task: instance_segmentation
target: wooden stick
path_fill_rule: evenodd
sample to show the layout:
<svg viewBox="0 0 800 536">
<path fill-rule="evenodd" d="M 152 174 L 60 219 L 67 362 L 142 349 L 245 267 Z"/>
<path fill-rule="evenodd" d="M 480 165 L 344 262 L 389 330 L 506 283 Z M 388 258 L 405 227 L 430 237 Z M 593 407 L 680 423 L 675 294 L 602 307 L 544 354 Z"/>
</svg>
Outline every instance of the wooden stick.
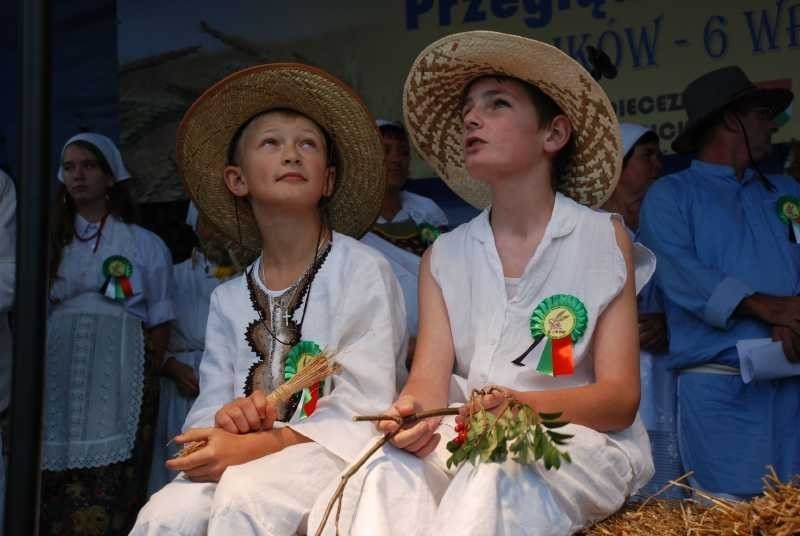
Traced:
<svg viewBox="0 0 800 536">
<path fill-rule="evenodd" d="M 315 533 L 315 536 L 320 536 L 326 524 L 334 505 L 338 500 L 339 506 L 337 510 L 336 525 L 336 534 L 339 535 L 338 525 L 341 501 L 345 487 L 350 478 L 355 474 L 372 455 L 394 437 L 402 428 L 398 428 L 398 430 L 386 434 L 382 437 L 356 462 L 341 476 L 340 482 L 327 506 L 322 519 Z"/>
<path fill-rule="evenodd" d="M 357 422 L 390 420 L 395 422 L 402 426 L 407 426 L 424 419 L 442 416 L 459 415 L 459 408 L 439 408 L 420 412 L 404 417 L 392 416 L 384 414 L 360 416 L 356 416 L 352 419 Z"/>
</svg>

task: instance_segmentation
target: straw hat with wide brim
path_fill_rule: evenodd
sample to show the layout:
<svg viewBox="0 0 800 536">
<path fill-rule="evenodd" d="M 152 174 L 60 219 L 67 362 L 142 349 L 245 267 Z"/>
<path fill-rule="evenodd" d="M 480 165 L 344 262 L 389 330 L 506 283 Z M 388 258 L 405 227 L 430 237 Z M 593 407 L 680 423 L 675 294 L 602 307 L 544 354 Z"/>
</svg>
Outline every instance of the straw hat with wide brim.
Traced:
<svg viewBox="0 0 800 536">
<path fill-rule="evenodd" d="M 773 118 L 784 111 L 793 100 L 793 94 L 790 90 L 781 88 L 759 88 L 752 83 L 742 69 L 737 66 L 728 66 L 709 72 L 692 81 L 683 92 L 683 102 L 687 111 L 688 120 L 684 128 L 672 143 L 672 149 L 677 153 L 683 154 L 696 152 L 698 148 L 697 142 L 699 137 L 708 127 L 715 116 L 731 104 L 741 100 L 752 100 L 770 108 Z"/>
<path fill-rule="evenodd" d="M 559 189 L 575 200 L 587 206 L 600 206 L 608 199 L 618 180 L 622 161 L 620 132 L 614 111 L 605 92 L 581 65 L 555 47 L 538 41 L 518 36 L 488 31 L 470 31 L 445 37 L 424 48 L 413 64 L 404 87 L 404 117 L 410 136 L 419 152 L 457 194 L 475 207 L 482 208 L 490 203 L 490 189 L 486 184 L 471 178 L 465 166 L 462 139 L 461 99 L 467 86 L 476 78 L 494 75 L 513 77 L 533 84 L 553 99 L 572 121 L 575 150 L 561 179 Z"/>
<path fill-rule="evenodd" d="M 292 109 L 312 119 L 328 133 L 335 149 L 337 173 L 334 195 L 325 204 L 331 226 L 337 231 L 359 238 L 376 220 L 383 199 L 385 184 L 382 144 L 373 119 L 359 96 L 345 84 L 325 71 L 306 65 L 291 63 L 276 63 L 256 66 L 234 73 L 214 85 L 196 100 L 186 113 L 179 127 L 176 154 L 180 175 L 190 196 L 202 215 L 226 236 L 250 249 L 261 249 L 260 233 L 249 203 L 232 195 L 223 182 L 223 170 L 229 164 L 228 157 L 231 140 L 241 125 L 257 114 L 276 108 Z"/>
</svg>

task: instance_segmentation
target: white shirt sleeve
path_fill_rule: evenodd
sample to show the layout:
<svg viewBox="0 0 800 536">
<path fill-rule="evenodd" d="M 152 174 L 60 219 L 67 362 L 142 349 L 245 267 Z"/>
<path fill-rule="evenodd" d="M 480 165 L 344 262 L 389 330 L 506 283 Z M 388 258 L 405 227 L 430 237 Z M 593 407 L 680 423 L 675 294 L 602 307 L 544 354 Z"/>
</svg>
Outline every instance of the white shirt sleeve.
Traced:
<svg viewBox="0 0 800 536">
<path fill-rule="evenodd" d="M 199 380 L 200 386 L 199 395 L 192 406 L 186 418 L 183 429 L 214 426 L 214 415 L 221 406 L 233 400 L 237 396 L 235 382 L 234 357 L 237 351 L 237 333 L 222 308 L 219 294 L 225 287 L 219 287 L 212 293 L 206 330 L 205 347 L 199 370 Z"/>
<path fill-rule="evenodd" d="M 143 262 L 146 267 L 144 286 L 145 299 L 147 306 L 146 326 L 150 327 L 159 325 L 175 318 L 175 313 L 173 299 L 173 271 L 171 255 L 165 244 L 158 236 L 140 228 L 144 233 L 137 233 L 143 258 Z"/>
</svg>

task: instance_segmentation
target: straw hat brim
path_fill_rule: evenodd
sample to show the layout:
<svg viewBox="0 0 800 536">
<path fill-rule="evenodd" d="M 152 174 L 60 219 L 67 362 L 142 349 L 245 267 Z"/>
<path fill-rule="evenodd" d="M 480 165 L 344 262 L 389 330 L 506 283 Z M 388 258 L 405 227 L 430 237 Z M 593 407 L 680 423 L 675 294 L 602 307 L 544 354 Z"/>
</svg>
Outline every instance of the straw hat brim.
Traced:
<svg viewBox="0 0 800 536">
<path fill-rule="evenodd" d="M 312 119 L 328 133 L 336 151 L 337 174 L 334 194 L 325 204 L 330 224 L 336 231 L 358 238 L 369 228 L 378 216 L 384 193 L 385 183 L 382 145 L 373 118 L 359 96 L 348 86 L 325 71 L 310 66 L 293 63 L 277 63 L 256 66 L 234 73 L 212 86 L 196 100 L 186 113 L 178 129 L 176 155 L 179 172 L 188 193 L 202 215 L 226 236 L 250 249 L 261 249 L 261 237 L 250 204 L 233 196 L 224 184 L 223 171 L 228 164 L 228 152 L 232 138 L 241 125 L 254 116 L 269 109 L 286 108 L 294 110 Z"/>
<path fill-rule="evenodd" d="M 578 202 L 591 207 L 600 206 L 608 199 L 616 185 L 622 167 L 621 140 L 618 122 L 612 106 L 604 90 L 580 64 L 558 49 L 542 42 L 518 36 L 488 31 L 471 31 L 444 37 L 425 48 L 414 61 L 404 87 L 404 118 L 411 139 L 419 152 L 456 194 L 477 208 L 483 208 L 490 203 L 491 193 L 488 185 L 471 178 L 465 166 L 462 139 L 461 99 L 466 88 L 476 78 L 493 75 L 513 77 L 531 83 L 549 96 L 561 107 L 572 123 L 575 149 L 560 182 L 559 189 Z"/>
<path fill-rule="evenodd" d="M 698 138 L 707 127 L 714 115 L 735 102 L 742 99 L 753 99 L 761 102 L 772 110 L 775 117 L 786 109 L 792 102 L 794 95 L 790 90 L 779 88 L 769 88 L 759 89 L 753 88 L 731 99 L 718 101 L 703 115 L 687 122 L 684 128 L 671 144 L 673 151 L 680 154 L 687 154 L 697 152 L 698 148 L 697 144 Z"/>
</svg>

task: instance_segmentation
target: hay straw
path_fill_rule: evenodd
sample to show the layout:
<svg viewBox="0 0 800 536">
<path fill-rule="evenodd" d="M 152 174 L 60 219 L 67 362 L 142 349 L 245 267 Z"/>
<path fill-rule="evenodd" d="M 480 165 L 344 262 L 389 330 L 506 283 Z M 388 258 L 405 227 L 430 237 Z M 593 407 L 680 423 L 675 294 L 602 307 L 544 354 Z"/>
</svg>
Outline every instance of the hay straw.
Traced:
<svg viewBox="0 0 800 536">
<path fill-rule="evenodd" d="M 266 396 L 267 402 L 277 405 L 285 403 L 297 392 L 310 387 L 336 373 L 341 369 L 340 365 L 332 360 L 333 356 L 323 352 L 302 368 L 291 378 L 280 385 Z M 205 445 L 205 441 L 188 442 L 174 457 L 178 458 L 186 456 L 200 449 Z"/>
<path fill-rule="evenodd" d="M 648 536 L 652 535 L 679 536 L 729 535 L 734 536 L 791 536 L 800 534 L 800 476 L 795 476 L 789 483 L 782 483 L 772 468 L 764 479 L 764 492 L 750 501 L 738 502 L 722 500 L 674 480 L 669 484 L 692 491 L 694 495 L 709 503 L 705 504 L 692 499 L 680 500 L 656 500 L 652 497 L 640 504 L 629 504 L 615 514 L 580 533 L 583 536 Z"/>
</svg>

